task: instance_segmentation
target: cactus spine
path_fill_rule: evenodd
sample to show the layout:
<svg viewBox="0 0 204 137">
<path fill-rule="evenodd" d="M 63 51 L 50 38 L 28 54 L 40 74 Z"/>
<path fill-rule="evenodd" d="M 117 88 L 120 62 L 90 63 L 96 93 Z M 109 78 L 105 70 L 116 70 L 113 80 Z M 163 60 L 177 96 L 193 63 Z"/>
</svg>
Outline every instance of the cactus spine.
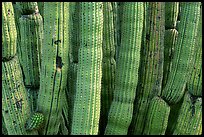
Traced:
<svg viewBox="0 0 204 137">
<path fill-rule="evenodd" d="M 143 3 L 124 3 L 123 8 L 123 13 L 121 33 L 121 44 L 118 56 L 116 67 L 115 88 L 113 94 L 113 100 L 110 109 L 108 117 L 108 123 L 105 130 L 105 134 L 127 134 L 128 128 L 130 124 L 132 118 L 133 108 L 133 104 L 135 97 L 135 92 L 138 80 L 138 71 L 140 59 L 140 53 L 142 33 L 143 26 L 144 12 L 144 8 Z"/>
</svg>

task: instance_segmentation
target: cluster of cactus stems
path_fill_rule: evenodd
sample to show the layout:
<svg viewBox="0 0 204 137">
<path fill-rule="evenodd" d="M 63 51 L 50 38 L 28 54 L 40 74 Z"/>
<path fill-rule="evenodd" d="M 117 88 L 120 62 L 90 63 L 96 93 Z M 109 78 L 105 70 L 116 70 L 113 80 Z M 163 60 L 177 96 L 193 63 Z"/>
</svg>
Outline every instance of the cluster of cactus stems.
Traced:
<svg viewBox="0 0 204 137">
<path fill-rule="evenodd" d="M 202 134 L 202 27 L 202 7 L 201 2 L 2 2 L 2 134 L 7 135 L 198 135 Z"/>
</svg>

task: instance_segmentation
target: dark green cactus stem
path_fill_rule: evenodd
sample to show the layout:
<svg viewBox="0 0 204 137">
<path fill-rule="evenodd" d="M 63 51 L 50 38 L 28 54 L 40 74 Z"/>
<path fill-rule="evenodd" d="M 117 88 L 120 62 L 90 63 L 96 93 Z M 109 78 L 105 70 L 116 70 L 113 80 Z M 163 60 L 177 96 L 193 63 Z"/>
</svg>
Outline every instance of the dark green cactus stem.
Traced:
<svg viewBox="0 0 204 137">
<path fill-rule="evenodd" d="M 58 135 L 69 135 L 67 126 L 66 125 L 66 117 L 65 119 L 64 115 L 61 115 L 60 121 L 60 125 L 59 130 L 57 134 Z"/>
<path fill-rule="evenodd" d="M 170 106 L 170 112 L 168 120 L 168 124 L 167 128 L 165 132 L 165 135 L 172 135 L 177 124 L 177 122 L 179 115 L 179 111 L 181 108 L 183 102 L 184 96 L 177 104 L 173 105 Z"/>
<path fill-rule="evenodd" d="M 178 19 L 179 7 L 179 2 L 165 2 L 165 29 L 173 29 L 176 27 L 177 17 Z"/>
<path fill-rule="evenodd" d="M 71 64 L 72 62 L 74 63 L 78 63 L 78 51 L 80 44 L 79 29 L 79 4 L 77 1 L 76 3 L 72 3 L 71 6 L 70 13 L 72 17 L 72 40 L 71 38 L 72 42 L 72 46 L 69 48 L 71 48 L 70 51 L 70 55 L 71 53 L 70 58 L 71 56 L 70 60 Z"/>
<path fill-rule="evenodd" d="M 173 66 L 172 65 L 172 60 L 174 55 L 175 45 L 176 40 L 178 36 L 178 31 L 175 29 L 167 29 L 166 31 L 165 29 L 164 44 L 164 58 L 163 73 L 162 86 L 162 90 L 165 87 L 168 77 L 171 72 Z"/>
<path fill-rule="evenodd" d="M 44 27 L 44 43 L 42 47 L 42 60 L 41 64 L 42 64 L 40 76 L 40 90 L 38 96 L 37 105 L 38 111 L 42 112 L 45 117 L 45 124 L 43 129 L 40 134 L 50 135 L 57 134 L 59 129 L 60 123 L 60 119 L 62 111 L 63 106 L 62 101 L 64 97 L 65 86 L 67 85 L 67 81 L 69 57 L 70 33 L 69 28 L 70 24 L 69 7 L 69 2 L 51 2 L 47 3 L 44 3 L 44 24 L 46 24 Z"/>
<path fill-rule="evenodd" d="M 200 7 L 201 3 L 199 2 L 189 2 L 187 3 L 183 2 L 185 3 L 180 3 L 181 5 L 181 12 L 180 23 L 178 29 L 179 34 L 175 45 L 174 53 L 172 61 L 172 70 L 168 78 L 167 83 L 164 88 L 162 92 L 162 98 L 170 104 L 176 104 L 182 98 L 184 94 L 184 90 L 191 71 L 191 64 L 189 64 L 192 59 L 195 45 L 195 39 L 197 35 L 198 25 L 198 24 L 200 17 Z"/>
<path fill-rule="evenodd" d="M 76 63 L 70 63 L 69 73 L 68 78 L 67 84 L 68 88 L 68 91 L 65 91 L 67 95 L 68 99 L 67 98 L 68 104 L 68 112 L 67 114 L 65 113 L 66 116 L 68 113 L 68 122 L 69 134 L 71 134 L 71 129 L 73 114 L 74 102 L 76 91 L 77 84 L 76 86 L 77 78 L 77 72 L 78 64 Z"/>
<path fill-rule="evenodd" d="M 2 116 L 2 135 L 8 135 L 8 132 L 6 128 L 5 121 L 4 123 L 4 118 Z"/>
<path fill-rule="evenodd" d="M 115 54 L 115 35 L 114 30 L 115 30 L 113 22 L 113 14 L 112 10 L 113 10 L 112 6 L 110 2 L 104 2 L 103 5 L 104 20 L 103 35 L 103 52 L 102 69 L 103 75 L 102 73 L 102 78 L 101 85 L 102 83 L 101 92 L 101 106 L 99 128 L 100 132 L 103 136 L 107 122 L 108 114 L 113 97 L 114 84 L 115 76 L 116 63 L 114 58 Z"/>
<path fill-rule="evenodd" d="M 177 123 L 173 133 L 173 135 L 198 135 L 202 134 L 202 98 L 200 97 L 196 97 L 188 93 L 186 93 L 184 97 L 184 101 L 183 102 L 180 110 L 179 111 L 178 121 L 177 119 L 176 123 Z"/>
<path fill-rule="evenodd" d="M 40 84 L 40 72 L 41 54 L 41 50 L 43 38 L 43 25 L 42 16 L 39 14 L 32 14 L 30 15 L 22 15 L 19 20 L 20 29 L 20 33 L 21 39 L 20 45 L 18 45 L 18 54 L 21 64 L 23 73 L 25 77 L 24 78 L 25 86 L 28 87 L 35 88 L 39 88 Z"/>
<path fill-rule="evenodd" d="M 113 92 L 113 100 L 110 109 L 108 117 L 108 123 L 105 130 L 105 134 L 118 134 L 122 135 L 127 134 L 130 123 L 132 119 L 133 109 L 133 104 L 135 97 L 135 92 L 138 81 L 138 71 L 140 59 L 140 50 L 141 46 L 142 34 L 144 14 L 144 7 L 142 2 L 140 3 L 124 3 L 123 8 L 122 24 L 121 31 L 121 44 L 116 65 L 115 88 Z"/>
<path fill-rule="evenodd" d="M 196 36 L 195 51 L 194 49 L 195 56 L 192 60 L 192 63 L 191 63 L 193 67 L 191 75 L 189 81 L 187 83 L 187 87 L 188 93 L 189 91 L 192 95 L 201 97 L 202 95 L 202 14 L 201 14 L 199 22 L 198 31 L 197 38 Z"/>
<path fill-rule="evenodd" d="M 141 59 L 139 73 L 139 78 L 137 87 L 136 92 L 136 98 L 134 104 L 134 109 L 132 122 L 130 127 L 129 134 L 132 134 L 141 135 L 144 129 L 146 116 L 150 102 L 153 97 L 158 94 L 159 95 L 161 91 L 162 80 L 163 74 L 163 70 L 164 48 L 164 30 L 165 32 L 164 23 L 164 10 L 165 4 L 160 2 L 156 3 L 146 3 L 145 12 L 145 19 L 143 33 L 143 39 L 141 49 Z"/>
<path fill-rule="evenodd" d="M 145 129 L 144 127 L 143 135 L 164 135 L 167 127 L 168 119 L 170 111 L 170 106 L 161 98 L 156 96 L 151 100 L 147 115 L 147 119 L 145 123 Z"/>
<path fill-rule="evenodd" d="M 31 109 L 31 112 L 35 112 L 37 109 L 37 101 L 39 90 L 39 88 L 35 89 L 31 88 L 26 88 L 27 90 L 27 94 L 29 102 L 29 105 Z"/>
<path fill-rule="evenodd" d="M 23 83 L 22 73 L 17 55 L 11 60 L 6 62 L 2 62 L 2 115 L 9 135 L 37 135 L 38 133 L 34 131 L 35 132 L 26 132 L 26 128 L 25 130 L 24 125 L 25 123 L 27 118 L 30 116 L 31 112 L 27 95 L 26 89 Z"/>
<path fill-rule="evenodd" d="M 77 70 L 76 92 L 75 96 L 71 132 L 72 135 L 80 134 L 85 135 L 94 135 L 98 134 L 98 127 L 100 112 L 100 102 L 101 88 L 102 66 L 102 42 L 103 34 L 102 36 L 103 28 L 103 6 L 102 2 L 93 2 L 95 3 L 87 2 L 79 3 L 79 32 L 80 44 L 78 56 L 78 61 L 79 59 Z"/>
<path fill-rule="evenodd" d="M 16 27 L 15 23 L 14 12 L 14 10 L 12 4 L 12 2 L 2 2 L 2 61 L 7 61 L 13 58 L 16 54 L 17 34 Z"/>
<path fill-rule="evenodd" d="M 41 13 L 42 18 L 44 18 L 44 2 L 37 2 L 39 11 L 40 15 Z"/>
<path fill-rule="evenodd" d="M 29 15 L 34 13 L 38 13 L 39 11 L 37 2 L 16 2 L 16 3 L 20 9 L 21 10 L 21 14 L 24 15 Z"/>
</svg>

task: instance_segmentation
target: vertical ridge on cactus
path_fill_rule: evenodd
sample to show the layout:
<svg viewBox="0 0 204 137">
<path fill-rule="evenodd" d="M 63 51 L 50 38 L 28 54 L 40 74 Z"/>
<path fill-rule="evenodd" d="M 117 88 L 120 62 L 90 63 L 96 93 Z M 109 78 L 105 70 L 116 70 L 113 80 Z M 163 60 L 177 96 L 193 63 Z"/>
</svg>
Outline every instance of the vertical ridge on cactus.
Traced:
<svg viewBox="0 0 204 137">
<path fill-rule="evenodd" d="M 131 135 L 202 135 L 202 28 L 202 2 L 59 2 L 2 2 L 2 135 L 9 135 Z"/>
<path fill-rule="evenodd" d="M 79 4 L 79 31 L 80 45 L 78 53 L 78 61 L 79 59 L 77 70 L 76 92 L 75 95 L 73 112 L 73 116 L 71 128 L 71 134 L 74 135 L 82 134 L 85 135 L 94 135 L 98 134 L 98 127 L 100 112 L 101 81 L 102 73 L 102 42 L 103 18 L 103 4 L 100 2 L 83 2 Z"/>
<path fill-rule="evenodd" d="M 69 54 L 70 35 L 69 28 L 70 19 L 69 12 L 69 3 L 57 2 L 49 2 L 44 4 L 44 39 L 42 49 L 42 60 L 41 64 L 42 64 L 40 76 L 40 88 L 38 96 L 37 107 L 38 111 L 42 112 L 45 116 L 45 123 L 44 128 L 39 133 L 49 135 L 57 134 L 59 129 L 60 123 L 60 119 L 62 111 L 63 105 L 64 105 L 62 101 L 64 97 L 64 90 L 67 83 L 68 66 L 69 58 L 68 54 Z"/>
<path fill-rule="evenodd" d="M 140 57 L 141 40 L 142 36 L 143 23 L 143 19 L 144 10 L 143 3 L 124 3 L 123 8 L 123 14 L 121 32 L 121 44 L 116 65 L 115 88 L 113 92 L 113 101 L 112 101 L 108 117 L 108 122 L 105 130 L 105 134 L 127 134 L 128 128 L 130 124 L 132 118 L 133 110 L 133 104 L 135 97 L 135 92 L 138 80 L 138 72 Z"/>
</svg>

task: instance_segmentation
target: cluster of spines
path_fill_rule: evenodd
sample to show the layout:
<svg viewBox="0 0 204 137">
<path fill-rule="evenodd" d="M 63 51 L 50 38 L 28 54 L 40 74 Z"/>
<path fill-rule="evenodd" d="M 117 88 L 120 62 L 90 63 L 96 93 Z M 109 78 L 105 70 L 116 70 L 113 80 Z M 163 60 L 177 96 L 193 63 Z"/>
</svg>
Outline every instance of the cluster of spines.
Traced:
<svg viewBox="0 0 204 137">
<path fill-rule="evenodd" d="M 44 120 L 44 115 L 43 114 L 39 112 L 36 112 L 32 114 L 27 120 L 25 124 L 25 129 L 29 131 L 34 130 L 38 130 L 43 126 Z"/>
</svg>

